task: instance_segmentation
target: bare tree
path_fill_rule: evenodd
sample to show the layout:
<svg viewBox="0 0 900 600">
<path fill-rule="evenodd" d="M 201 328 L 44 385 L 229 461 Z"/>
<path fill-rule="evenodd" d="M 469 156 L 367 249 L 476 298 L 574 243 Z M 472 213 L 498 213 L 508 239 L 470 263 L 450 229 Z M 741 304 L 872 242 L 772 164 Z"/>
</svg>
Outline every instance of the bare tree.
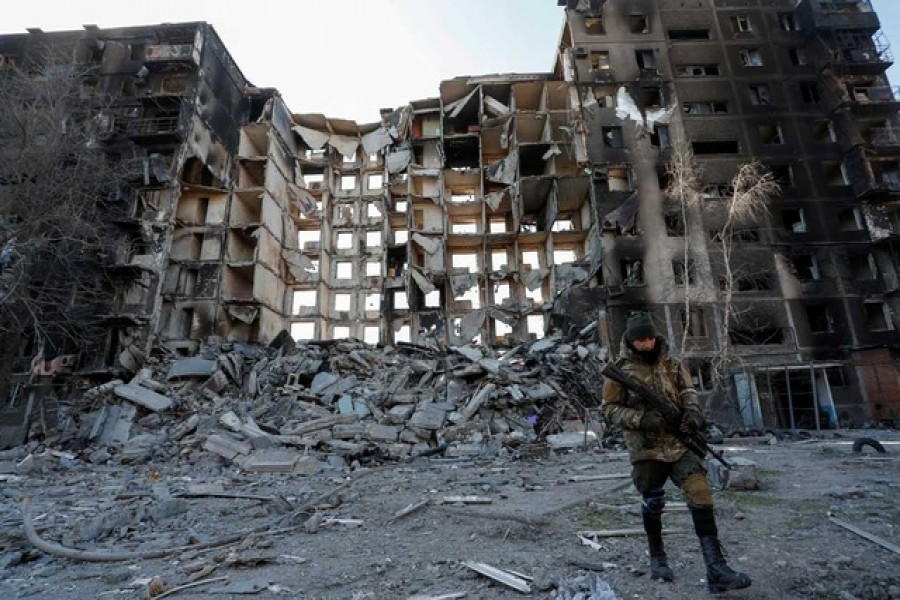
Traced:
<svg viewBox="0 0 900 600">
<path fill-rule="evenodd" d="M 718 260 L 722 275 L 720 283 L 720 316 L 715 329 L 719 338 L 719 348 L 711 364 L 714 389 L 722 389 L 730 366 L 735 359 L 732 349 L 731 324 L 740 318 L 740 312 L 736 307 L 734 294 L 740 285 L 762 273 L 757 264 L 751 267 L 734 256 L 734 246 L 748 230 L 759 223 L 766 216 L 771 200 L 780 194 L 780 186 L 770 171 L 759 162 L 753 161 L 740 166 L 722 199 L 721 222 L 714 231 L 711 241 L 719 255 Z M 685 352 L 692 319 L 689 269 L 692 263 L 690 253 L 690 214 L 698 212 L 702 204 L 703 192 L 702 173 L 687 142 L 679 141 L 673 148 L 667 166 L 668 183 L 665 196 L 678 203 L 684 231 L 682 283 L 684 287 L 684 320 L 680 343 L 681 351 Z"/>
<path fill-rule="evenodd" d="M 701 171 L 694 157 L 690 144 L 681 138 L 673 147 L 666 169 L 669 182 L 665 193 L 668 198 L 678 203 L 681 217 L 684 243 L 683 248 L 683 263 L 685 271 L 683 279 L 684 291 L 684 322 L 681 334 L 680 349 L 682 354 L 685 350 L 689 331 L 691 326 L 690 293 L 690 278 L 688 272 L 691 263 L 689 237 L 689 217 L 693 210 L 701 205 L 702 197 L 701 192 L 702 188 Z"/>
<path fill-rule="evenodd" d="M 732 322 L 739 316 L 735 309 L 734 294 L 740 273 L 735 267 L 733 252 L 738 230 L 749 225 L 758 224 L 768 213 L 768 207 L 771 201 L 780 194 L 780 186 L 771 172 L 759 162 L 755 161 L 742 165 L 732 180 L 728 195 L 724 199 L 724 219 L 714 238 L 720 249 L 723 271 L 721 308 L 722 306 L 720 348 L 712 363 L 712 369 L 715 387 L 721 387 L 729 366 L 733 361 L 733 355 L 730 331 Z"/>
<path fill-rule="evenodd" d="M 119 182 L 115 165 L 98 146 L 94 137 L 97 112 L 81 91 L 85 70 L 72 61 L 46 52 L 44 59 L 0 71 L 0 325 L 6 349 L 21 347 L 22 340 L 34 340 L 34 353 L 42 351 L 48 356 L 70 351 L 77 346 L 85 352 L 100 333 L 99 317 L 112 292 L 102 273 L 116 234 L 109 220 L 109 207 L 105 203 Z"/>
</svg>

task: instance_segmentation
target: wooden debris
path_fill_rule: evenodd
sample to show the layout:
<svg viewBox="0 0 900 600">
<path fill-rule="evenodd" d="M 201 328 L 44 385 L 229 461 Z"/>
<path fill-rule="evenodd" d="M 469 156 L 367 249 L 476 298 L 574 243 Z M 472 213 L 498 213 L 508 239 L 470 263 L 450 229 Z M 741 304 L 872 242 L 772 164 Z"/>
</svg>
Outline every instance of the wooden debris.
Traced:
<svg viewBox="0 0 900 600">
<path fill-rule="evenodd" d="M 425 594 L 418 594 L 409 597 L 405 600 L 454 600 L 466 597 L 467 592 L 457 592 L 453 593 L 442 594 L 438 596 L 434 596 Z"/>
<path fill-rule="evenodd" d="M 524 579 L 508 571 L 494 567 L 485 563 L 480 563 L 472 561 L 465 561 L 463 565 L 481 574 L 520 592 L 527 593 L 531 593 L 532 589 L 530 584 Z"/>
<path fill-rule="evenodd" d="M 424 499 L 410 504 L 396 512 L 388 522 L 388 524 L 392 524 L 397 521 L 413 513 L 426 506 L 430 503 L 430 499 Z"/>
<path fill-rule="evenodd" d="M 265 501 L 273 501 L 278 498 L 274 496 L 268 496 L 248 494 L 211 491 L 193 491 L 189 490 L 185 492 L 173 494 L 173 497 L 192 498 L 211 498 L 234 499 L 241 499 Z"/>
<path fill-rule="evenodd" d="M 335 525 L 343 525 L 351 527 L 357 527 L 362 525 L 364 521 L 360 519 L 348 519 L 332 518 L 328 518 L 323 521 L 322 525 L 326 526 Z"/>
<path fill-rule="evenodd" d="M 585 537 L 579 533 L 580 534 L 576 534 L 576 535 L 583 545 L 587 545 L 593 549 L 598 551 L 602 549 L 602 546 L 598 543 Z"/>
<path fill-rule="evenodd" d="M 466 496 L 445 496 L 440 500 L 441 504 L 492 504 L 492 499 L 487 497 L 472 495 Z"/>
<path fill-rule="evenodd" d="M 833 517 L 829 517 L 829 520 L 837 525 L 850 531 L 866 539 L 891 551 L 900 556 L 900 547 L 880 537 L 870 533 L 842 520 Z"/>
<path fill-rule="evenodd" d="M 645 532 L 643 528 L 628 528 L 624 529 L 615 529 L 603 530 L 585 531 L 577 532 L 576 535 L 581 536 L 597 538 L 616 537 L 626 537 L 632 535 L 645 535 Z M 668 529 L 663 531 L 664 535 L 685 533 L 685 530 L 679 529 Z"/>
<path fill-rule="evenodd" d="M 154 597 L 154 600 L 161 600 L 161 599 L 174 594 L 183 590 L 208 584 L 228 581 L 228 576 L 219 576 L 221 577 L 212 578 L 200 581 L 193 582 L 174 587 L 163 593 Z"/>
<path fill-rule="evenodd" d="M 159 558 L 165 557 L 178 552 L 218 547 L 237 542 L 251 533 L 255 533 L 266 530 L 268 526 L 231 535 L 226 537 L 197 544 L 150 551 L 95 551 L 81 550 L 46 541 L 40 537 L 35 529 L 32 514 L 30 497 L 23 497 L 21 510 L 23 525 L 27 540 L 36 548 L 48 554 L 82 562 L 118 562 Z"/>
<path fill-rule="evenodd" d="M 608 474 L 586 475 L 577 475 L 569 477 L 569 482 L 579 482 L 594 481 L 609 480 L 631 478 L 631 473 L 620 473 L 618 474 Z"/>
</svg>

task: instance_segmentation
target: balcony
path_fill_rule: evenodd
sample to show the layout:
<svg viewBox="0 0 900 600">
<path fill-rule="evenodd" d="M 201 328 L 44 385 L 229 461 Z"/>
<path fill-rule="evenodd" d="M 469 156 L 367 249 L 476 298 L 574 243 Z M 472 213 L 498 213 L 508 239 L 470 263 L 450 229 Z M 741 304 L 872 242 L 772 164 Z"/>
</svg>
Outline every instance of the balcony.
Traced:
<svg viewBox="0 0 900 600">
<path fill-rule="evenodd" d="M 122 179 L 134 187 L 155 188 L 164 188 L 171 182 L 171 177 L 168 171 L 169 166 L 166 158 L 158 154 L 152 154 L 148 156 L 122 160 L 118 167 L 120 171 Z"/>
<path fill-rule="evenodd" d="M 879 75 L 885 72 L 894 62 L 894 57 L 889 45 L 884 39 L 882 35 L 877 35 L 872 44 L 863 46 L 850 44 L 840 46 L 831 50 L 832 58 L 824 63 L 838 75 Z"/>
<path fill-rule="evenodd" d="M 145 64 L 149 70 L 171 70 L 174 65 L 180 65 L 184 67 L 194 67 L 199 65 L 199 49 L 195 48 L 194 44 L 163 44 L 147 46 L 144 57 Z"/>
<path fill-rule="evenodd" d="M 877 15 L 868 0 L 804 0 L 798 10 L 806 13 L 803 20 L 807 21 L 811 20 L 812 28 L 818 30 L 846 30 L 874 32 L 880 28 L 880 23 Z"/>
<path fill-rule="evenodd" d="M 877 114 L 894 113 L 900 110 L 900 87 L 894 86 L 880 86 L 876 87 L 864 86 L 847 86 L 845 91 L 841 93 L 841 98 L 835 109 L 848 108 L 858 113 L 865 114 Z"/>
<path fill-rule="evenodd" d="M 179 141 L 184 138 L 185 130 L 181 117 L 176 115 L 147 118 L 133 119 L 123 119 L 117 120 L 116 129 L 131 139 L 137 142 L 150 142 Z"/>
<path fill-rule="evenodd" d="M 867 140 L 872 149 L 882 152 L 889 153 L 900 153 L 900 128 L 894 128 L 888 127 L 886 128 L 874 128 L 869 131 L 867 136 Z"/>
<path fill-rule="evenodd" d="M 853 188 L 858 198 L 870 198 L 874 196 L 881 196 L 886 195 L 894 197 L 900 195 L 900 168 L 895 164 L 889 169 L 882 169 L 877 162 L 871 163 L 872 168 L 869 176 L 853 181 Z"/>
</svg>

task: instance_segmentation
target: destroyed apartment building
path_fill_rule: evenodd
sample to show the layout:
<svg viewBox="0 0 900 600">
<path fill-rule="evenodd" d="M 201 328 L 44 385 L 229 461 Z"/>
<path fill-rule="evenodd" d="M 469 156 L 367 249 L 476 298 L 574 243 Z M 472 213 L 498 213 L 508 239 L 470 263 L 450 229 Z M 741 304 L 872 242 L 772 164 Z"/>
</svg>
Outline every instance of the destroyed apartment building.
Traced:
<svg viewBox="0 0 900 600">
<path fill-rule="evenodd" d="M 6 341 L 3 430 L 14 433 L 34 406 L 75 378 L 93 385 L 136 374 L 150 355 L 193 356 L 211 339 L 262 345 L 285 342 L 285 330 L 299 344 L 354 338 L 369 345 L 444 350 L 473 345 L 497 357 L 545 337 L 567 336 L 594 324 L 599 360 L 616 356 L 625 318 L 632 310 L 651 310 L 663 335 L 683 354 L 716 419 L 748 428 L 830 428 L 900 417 L 900 282 L 900 94 L 885 75 L 893 60 L 868 0 L 697 0 L 688 6 L 676 0 L 559 0 L 562 29 L 550 73 L 462 76 L 441 82 L 435 96 L 384 110 L 364 124 L 329 115 L 293 113 L 275 89 L 252 86 L 210 25 L 197 23 L 0 35 L 0 77 L 41 64 L 43 78 L 56 71 L 48 56 L 65 57 L 83 69 L 78 92 L 95 123 L 91 143 L 124 167 L 110 220 L 118 234 L 100 281 L 110 301 L 99 307 L 98 336 L 89 344 L 32 335 Z M 761 215 L 731 223 L 729 209 L 734 175 L 755 160 L 780 184 Z M 687 147 L 699 174 L 696 203 L 673 200 L 670 163 Z M 3 266 L 14 267 L 17 240 L 3 237 Z M 18 181 L 7 172 L 4 187 Z"/>
</svg>

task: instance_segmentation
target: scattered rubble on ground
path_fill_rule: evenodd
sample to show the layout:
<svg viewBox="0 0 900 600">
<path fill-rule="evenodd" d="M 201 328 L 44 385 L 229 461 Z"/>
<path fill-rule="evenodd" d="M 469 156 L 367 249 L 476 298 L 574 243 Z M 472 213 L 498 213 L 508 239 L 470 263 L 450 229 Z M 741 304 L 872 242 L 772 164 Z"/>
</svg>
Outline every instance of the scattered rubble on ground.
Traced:
<svg viewBox="0 0 900 600">
<path fill-rule="evenodd" d="M 605 431 L 597 415 L 600 355 L 590 329 L 562 338 L 540 340 L 499 356 L 468 346 L 446 352 L 412 345 L 376 349 L 351 340 L 263 348 L 228 342 L 209 343 L 198 356 L 151 361 L 129 381 L 112 381 L 86 390 L 33 424 L 29 443 L 0 453 L 0 591 L 12 597 L 47 597 L 71 600 L 91 595 L 196 598 L 254 595 L 311 599 L 425 599 L 531 597 L 590 600 L 635 597 L 689 600 L 705 589 L 686 507 L 675 495 L 666 507 L 666 528 L 678 581 L 663 588 L 647 582 L 639 500 L 632 488 L 627 457 L 615 432 Z M 849 433 L 834 432 L 806 437 L 764 434 L 750 437 L 712 429 L 735 469 L 727 475 L 709 462 L 726 540 L 734 540 L 735 561 L 758 578 L 750 598 L 842 597 L 877 600 L 900 598 L 900 581 L 884 566 L 896 560 L 898 461 L 888 441 L 885 454 L 857 450 Z M 782 565 L 770 582 L 763 576 L 772 564 Z M 813 472 L 817 481 L 797 481 Z"/>
</svg>

